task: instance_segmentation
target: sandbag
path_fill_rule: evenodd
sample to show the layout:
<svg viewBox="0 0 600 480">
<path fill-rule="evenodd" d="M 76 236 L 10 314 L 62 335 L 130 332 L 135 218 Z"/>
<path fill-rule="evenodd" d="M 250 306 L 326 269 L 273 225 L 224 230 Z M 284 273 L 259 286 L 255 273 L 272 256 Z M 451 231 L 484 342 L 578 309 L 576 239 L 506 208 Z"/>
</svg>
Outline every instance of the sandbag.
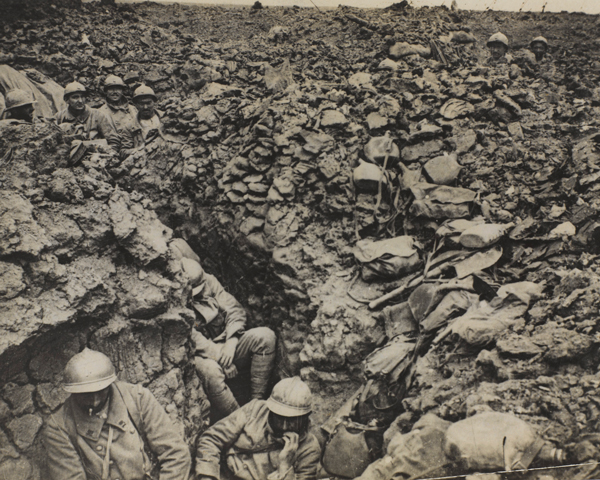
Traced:
<svg viewBox="0 0 600 480">
<path fill-rule="evenodd" d="M 526 469 L 541 449 L 544 442 L 530 425 L 511 414 L 496 412 L 484 412 L 453 424 L 447 430 L 444 445 L 444 452 L 450 460 L 460 463 L 468 471 L 490 471 L 500 469 L 511 471 L 518 469 Z"/>
<path fill-rule="evenodd" d="M 415 243 L 414 238 L 409 236 L 400 236 L 395 238 L 378 241 L 374 241 L 367 239 L 358 242 L 353 250 L 354 256 L 361 264 L 361 276 L 364 281 L 368 281 L 376 279 L 395 279 L 412 272 L 416 270 L 420 264 L 419 256 L 417 251 L 414 247 Z"/>
<path fill-rule="evenodd" d="M 324 448 L 322 459 L 323 468 L 331 475 L 344 478 L 354 478 L 362 474 L 372 460 L 370 451 L 365 438 L 365 430 L 359 426 L 350 422 L 344 422 L 339 424 L 327 443 Z"/>
<path fill-rule="evenodd" d="M 368 378 L 385 378 L 391 373 L 406 359 L 411 356 L 415 348 L 415 341 L 400 335 L 383 346 L 373 351 L 364 359 L 363 363 L 365 376 Z M 397 378 L 391 378 L 390 381 L 394 382 Z"/>
<path fill-rule="evenodd" d="M 472 203 L 476 196 L 475 192 L 464 188 L 459 188 L 435 185 L 422 182 L 410 187 L 415 199 L 410 208 L 410 214 L 416 217 L 421 216 L 437 219 L 446 218 L 461 218 L 469 216 Z"/>
</svg>

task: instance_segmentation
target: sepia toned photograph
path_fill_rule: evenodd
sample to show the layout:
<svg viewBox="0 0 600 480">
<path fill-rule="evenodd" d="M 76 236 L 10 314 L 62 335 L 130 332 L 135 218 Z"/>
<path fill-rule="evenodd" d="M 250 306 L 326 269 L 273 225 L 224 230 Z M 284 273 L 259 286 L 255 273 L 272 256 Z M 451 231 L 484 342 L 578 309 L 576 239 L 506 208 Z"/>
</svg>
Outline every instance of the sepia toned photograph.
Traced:
<svg viewBox="0 0 600 480">
<path fill-rule="evenodd" d="M 0 480 L 600 480 L 600 0 L 0 0 Z"/>
</svg>

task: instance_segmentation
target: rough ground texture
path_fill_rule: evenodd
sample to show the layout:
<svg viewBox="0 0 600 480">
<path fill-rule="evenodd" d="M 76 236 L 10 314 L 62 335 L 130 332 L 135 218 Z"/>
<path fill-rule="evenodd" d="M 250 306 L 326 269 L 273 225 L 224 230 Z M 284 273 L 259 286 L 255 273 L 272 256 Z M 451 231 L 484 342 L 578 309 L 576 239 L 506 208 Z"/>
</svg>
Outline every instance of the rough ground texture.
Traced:
<svg viewBox="0 0 600 480">
<path fill-rule="evenodd" d="M 561 444 L 595 429 L 600 416 L 598 312 L 598 159 L 597 146 L 600 60 L 597 55 L 597 18 L 583 15 L 450 12 L 446 9 L 318 10 L 169 6 L 147 3 L 128 7 L 53 1 L 3 17 L 0 61 L 19 69 L 34 67 L 63 85 L 76 78 L 93 91 L 92 105 L 101 105 L 100 88 L 107 73 L 121 75 L 132 88 L 143 81 L 157 91 L 168 138 L 154 143 L 143 155 L 122 162 L 98 152 L 75 167 L 67 167 L 69 140 L 50 125 L 5 128 L 0 138 L 0 331 L 0 470 L 8 478 L 44 478 L 39 430 L 45 416 L 56 410 L 65 398 L 58 385 L 65 362 L 85 344 L 110 354 L 124 379 L 149 385 L 192 442 L 204 427 L 208 407 L 191 363 L 189 288 L 168 245 L 171 237 L 187 238 L 206 266 L 247 308 L 250 325 L 270 325 L 279 335 L 279 375 L 301 374 L 315 392 L 315 423 L 324 420 L 364 382 L 361 360 L 388 339 L 384 320 L 364 304 L 403 283 L 354 281 L 355 263 L 352 249 L 359 238 L 416 235 L 426 253 L 434 248 L 434 233 L 444 218 L 426 219 L 411 216 L 412 196 L 406 187 L 395 200 L 384 194 L 376 216 L 377 192 L 356 189 L 351 178 L 369 140 L 387 132 L 400 149 L 402 165 L 389 165 L 392 183 L 406 186 L 430 158 L 454 152 L 462 171 L 452 185 L 468 188 L 478 195 L 468 216 L 482 214 L 490 221 L 517 224 L 520 232 L 503 241 L 503 256 L 491 273 L 498 285 L 520 281 L 544 282 L 544 292 L 513 325 L 479 348 L 444 340 L 417 357 L 413 384 L 402 402 L 401 428 L 407 429 L 426 411 L 452 421 L 488 407 L 514 413 L 537 426 L 546 439 Z M 499 29 L 509 36 L 515 51 L 540 33 L 548 38 L 557 69 L 550 75 L 538 72 L 523 59 L 521 71 L 481 68 L 487 37 Z M 453 43 L 452 32 L 473 33 L 477 43 Z M 548 234 L 566 221 L 575 227 L 575 235 Z M 446 61 L 431 52 L 434 39 Z M 451 99 L 461 100 L 460 108 L 447 106 Z"/>
</svg>

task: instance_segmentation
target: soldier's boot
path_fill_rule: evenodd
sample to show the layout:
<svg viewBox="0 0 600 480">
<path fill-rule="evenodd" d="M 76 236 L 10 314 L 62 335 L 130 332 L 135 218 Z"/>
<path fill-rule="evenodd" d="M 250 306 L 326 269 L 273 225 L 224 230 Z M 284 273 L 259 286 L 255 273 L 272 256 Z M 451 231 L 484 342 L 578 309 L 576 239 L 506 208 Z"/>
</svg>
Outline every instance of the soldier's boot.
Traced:
<svg viewBox="0 0 600 480">
<path fill-rule="evenodd" d="M 229 387 L 227 387 L 219 393 L 214 393 L 210 395 L 209 399 L 211 403 L 211 409 L 217 409 L 220 418 L 224 418 L 238 409 L 239 405 Z"/>
<path fill-rule="evenodd" d="M 251 363 L 251 395 L 252 399 L 265 399 L 268 386 L 274 366 L 276 353 L 264 354 L 258 353 L 253 355 Z"/>
</svg>

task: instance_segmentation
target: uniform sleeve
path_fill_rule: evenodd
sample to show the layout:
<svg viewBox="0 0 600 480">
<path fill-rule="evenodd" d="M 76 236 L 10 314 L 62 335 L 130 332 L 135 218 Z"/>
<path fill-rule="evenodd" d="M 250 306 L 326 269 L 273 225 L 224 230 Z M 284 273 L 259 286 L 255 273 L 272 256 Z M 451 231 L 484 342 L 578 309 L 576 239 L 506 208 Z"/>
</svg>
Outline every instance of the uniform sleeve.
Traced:
<svg viewBox="0 0 600 480">
<path fill-rule="evenodd" d="M 292 476 L 292 479 L 299 480 L 315 480 L 317 476 L 318 465 L 320 461 L 321 453 L 319 444 L 316 438 L 312 437 L 306 446 L 299 451 L 294 467 L 295 476 Z M 285 480 L 289 480 L 290 474 L 286 475 Z"/>
<path fill-rule="evenodd" d="M 45 426 L 43 438 L 47 456 L 48 478 L 51 480 L 87 480 L 86 474 L 80 458 L 79 454 L 70 439 L 67 432 L 59 424 L 54 415 L 50 415 Z"/>
<path fill-rule="evenodd" d="M 125 159 L 132 154 L 142 145 L 141 132 L 135 128 L 135 125 L 131 122 L 130 122 L 124 126 L 121 133 L 121 146 L 120 155 L 121 159 Z"/>
<path fill-rule="evenodd" d="M 203 433 L 199 439 L 196 452 L 196 463 L 195 472 L 197 477 L 205 476 L 220 479 L 220 466 L 221 454 L 234 444 L 243 430 L 247 421 L 246 408 L 242 407 L 218 422 Z"/>
<path fill-rule="evenodd" d="M 138 386 L 136 394 L 140 396 L 140 413 L 147 442 L 152 450 L 157 456 L 160 466 L 160 480 L 188 480 L 191 467 L 191 457 L 189 449 L 181 435 L 175 427 L 163 408 L 148 389 Z"/>
<path fill-rule="evenodd" d="M 117 132 L 116 127 L 112 119 L 105 113 L 99 110 L 96 111 L 97 119 L 98 129 L 102 137 L 106 139 L 108 144 L 117 152 L 119 152 L 121 147 L 121 141 L 120 137 Z"/>
<path fill-rule="evenodd" d="M 226 340 L 236 335 L 240 335 L 244 332 L 246 323 L 246 315 L 244 310 L 240 303 L 236 300 L 234 296 L 227 292 L 216 278 L 212 275 L 206 273 L 205 277 L 206 287 L 206 294 L 214 297 L 219 305 L 219 308 L 225 316 L 225 338 Z"/>
</svg>

